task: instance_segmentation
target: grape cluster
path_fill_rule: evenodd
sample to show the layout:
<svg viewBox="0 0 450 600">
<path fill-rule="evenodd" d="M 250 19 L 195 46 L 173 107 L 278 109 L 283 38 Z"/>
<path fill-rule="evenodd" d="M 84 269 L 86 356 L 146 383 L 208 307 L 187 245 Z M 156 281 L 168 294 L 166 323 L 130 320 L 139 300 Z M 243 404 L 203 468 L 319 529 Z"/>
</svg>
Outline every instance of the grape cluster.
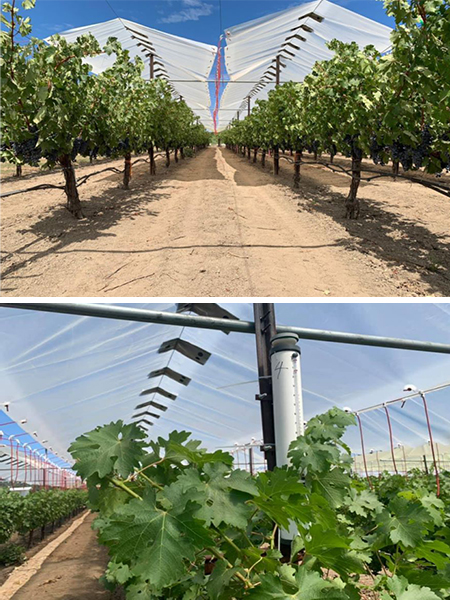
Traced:
<svg viewBox="0 0 450 600">
<path fill-rule="evenodd" d="M 91 160 L 94 159 L 96 159 L 98 154 L 99 148 L 98 146 L 94 146 L 89 152 L 89 156 Z"/>
<path fill-rule="evenodd" d="M 327 149 L 327 150 L 332 158 L 337 154 L 337 148 L 335 144 L 333 142 L 332 145 L 331 143 Z"/>
<path fill-rule="evenodd" d="M 128 137 L 124 140 L 120 140 L 117 148 L 118 152 L 123 153 L 129 152 L 131 150 L 130 147 L 130 142 Z"/>
<path fill-rule="evenodd" d="M 398 140 L 393 142 L 390 148 L 392 159 L 399 162 L 402 166 L 404 171 L 407 171 L 411 169 L 413 165 L 412 148 L 402 143 Z"/>
<path fill-rule="evenodd" d="M 74 161 L 79 154 L 84 157 L 89 156 L 90 146 L 89 142 L 80 138 L 76 138 L 73 143 L 71 155 L 71 160 Z"/>
<path fill-rule="evenodd" d="M 54 149 L 52 150 L 48 150 L 43 153 L 43 157 L 50 163 L 56 163 L 58 159 L 59 154 L 58 150 Z"/>
<path fill-rule="evenodd" d="M 307 143 L 306 148 L 309 154 L 315 153 L 318 152 L 320 142 L 316 140 L 311 143 L 312 144 L 308 144 Z"/>
<path fill-rule="evenodd" d="M 370 141 L 370 155 L 373 161 L 376 165 L 380 164 L 382 166 L 385 164 L 383 160 L 383 154 L 385 151 L 385 146 L 379 143 L 376 135 L 372 135 Z"/>
<path fill-rule="evenodd" d="M 0 162 L 6 162 L 6 158 L 3 156 L 3 152 L 6 152 L 9 148 L 7 144 L 0 144 L 0 154 L 1 154 L 0 158 Z"/>
<path fill-rule="evenodd" d="M 25 163 L 33 166 L 37 166 L 42 155 L 40 147 L 37 146 L 39 135 L 35 127 L 29 138 L 19 142 L 12 142 L 11 147 L 15 155 Z"/>
<path fill-rule="evenodd" d="M 430 156 L 433 137 L 428 125 L 425 125 L 422 130 L 420 136 L 420 143 L 415 147 L 404 144 L 399 141 L 394 141 L 390 149 L 393 160 L 399 161 L 405 171 L 415 168 L 417 169 L 423 166 L 424 159 Z"/>
<path fill-rule="evenodd" d="M 361 160 L 363 156 L 363 152 L 362 151 L 357 144 L 357 135 L 346 135 L 344 138 L 344 142 L 346 146 L 343 153 L 345 157 L 350 158 L 354 158 L 358 160 Z"/>
</svg>

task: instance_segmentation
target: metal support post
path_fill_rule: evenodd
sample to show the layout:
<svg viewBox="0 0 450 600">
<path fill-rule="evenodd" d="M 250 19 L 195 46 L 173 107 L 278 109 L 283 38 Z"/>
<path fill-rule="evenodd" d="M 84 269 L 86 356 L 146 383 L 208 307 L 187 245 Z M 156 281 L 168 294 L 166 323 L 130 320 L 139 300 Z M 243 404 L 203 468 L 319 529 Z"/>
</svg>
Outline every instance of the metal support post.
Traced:
<svg viewBox="0 0 450 600">
<path fill-rule="evenodd" d="M 150 61 L 150 80 L 153 80 L 154 78 L 154 55 L 152 54 L 149 55 Z"/>
<path fill-rule="evenodd" d="M 257 398 L 260 401 L 263 437 L 263 445 L 262 450 L 264 451 L 268 470 L 273 470 L 276 465 L 275 454 L 275 433 L 271 373 L 270 350 L 270 340 L 276 333 L 276 327 L 274 303 L 254 303 L 255 333 L 258 369 L 259 387 L 260 392 Z"/>
<path fill-rule="evenodd" d="M 273 149 L 274 150 L 273 163 L 273 169 L 274 175 L 278 175 L 279 173 L 279 148 L 276 144 Z M 276 57 L 276 75 L 275 84 L 277 88 L 280 84 L 280 57 L 278 54 Z"/>
</svg>

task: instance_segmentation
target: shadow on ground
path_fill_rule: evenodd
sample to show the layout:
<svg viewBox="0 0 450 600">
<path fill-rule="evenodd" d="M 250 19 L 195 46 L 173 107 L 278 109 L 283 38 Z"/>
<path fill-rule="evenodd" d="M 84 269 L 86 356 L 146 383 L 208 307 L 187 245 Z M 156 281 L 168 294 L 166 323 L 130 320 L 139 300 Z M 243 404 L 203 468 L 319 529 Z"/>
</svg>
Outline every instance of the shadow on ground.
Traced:
<svg viewBox="0 0 450 600">
<path fill-rule="evenodd" d="M 435 293 L 445 296 L 450 296 L 450 245 L 444 237 L 436 234 L 417 222 L 385 209 L 383 203 L 364 197 L 364 188 L 368 185 L 384 185 L 376 182 L 370 183 L 361 182 L 360 188 L 361 216 L 359 220 L 348 220 L 344 218 L 344 203 L 351 180 L 321 168 L 319 177 L 326 185 L 319 185 L 312 177 L 302 174 L 298 196 L 299 211 L 319 212 L 326 215 L 342 226 L 350 233 L 351 237 L 338 240 L 338 244 L 350 251 L 357 251 L 377 257 L 393 268 L 401 266 L 408 271 L 419 275 L 420 279 Z M 266 168 L 262 169 L 260 162 L 254 164 L 246 159 L 238 157 L 227 150 L 225 155 L 228 161 L 238 167 L 240 161 L 248 163 L 254 168 L 267 173 L 267 184 L 274 183 L 292 188 L 292 166 L 281 160 L 280 176 L 275 180 L 271 172 L 271 162 L 266 163 Z M 241 178 L 238 170 L 235 174 L 235 181 L 239 186 Z M 331 192 L 331 186 L 342 188 L 342 192 Z M 248 186 L 248 176 L 242 184 Z"/>
<path fill-rule="evenodd" d="M 2 270 L 4 285 L 8 280 L 8 287 L 2 286 L 3 291 L 14 291 L 12 280 L 22 278 L 17 272 L 26 264 L 33 263 L 49 255 L 63 251 L 69 245 L 103 237 L 115 236 L 110 230 L 123 219 L 137 219 L 143 215 L 157 217 L 159 213 L 154 203 L 166 197 L 170 197 L 173 188 L 170 181 L 191 181 L 211 179 L 224 180 L 223 176 L 217 169 L 214 150 L 208 149 L 210 156 L 202 169 L 195 168 L 195 158 L 180 159 L 178 163 L 172 162 L 168 169 L 158 161 L 156 176 L 150 176 L 148 163 L 142 161 L 132 169 L 132 178 L 129 191 L 119 187 L 123 175 L 109 174 L 96 181 L 110 182 L 112 186 L 100 194 L 92 196 L 86 201 L 86 194 L 84 187 L 80 187 L 80 193 L 85 219 L 77 221 L 64 207 L 65 197 L 61 192 L 60 201 L 52 210 L 39 217 L 32 227 L 18 232 L 25 234 L 32 233 L 36 238 L 11 253 L 3 253 L 2 262 L 14 256 L 21 258 Z M 51 241 L 53 246 L 41 251 L 33 252 L 33 246 L 44 239 Z M 71 248 L 68 252 L 76 252 L 76 248 Z"/>
<path fill-rule="evenodd" d="M 23 277 L 15 273 L 26 264 L 35 262 L 46 256 L 59 252 L 71 244 L 116 235 L 109 231 L 123 219 L 137 219 L 143 215 L 151 216 L 157 218 L 159 213 L 155 206 L 156 202 L 170 195 L 170 190 L 162 191 L 159 187 L 163 179 L 161 175 L 151 180 L 148 175 L 142 176 L 137 173 L 128 191 L 117 187 L 118 175 L 114 181 L 116 187 L 109 188 L 98 195 L 94 195 L 87 201 L 83 201 L 82 187 L 80 191 L 85 218 L 81 220 L 75 220 L 62 204 L 54 206 L 52 210 L 43 215 L 29 228 L 18 232 L 25 234 L 31 233 L 36 236 L 34 240 L 24 245 L 13 252 L 2 257 L 3 261 L 13 256 L 21 258 L 2 270 L 3 280 L 8 277 L 10 285 L 12 279 Z M 40 252 L 32 252 L 33 246 L 44 238 L 52 242 L 52 246 Z M 13 290 L 3 286 L 4 292 Z"/>
</svg>

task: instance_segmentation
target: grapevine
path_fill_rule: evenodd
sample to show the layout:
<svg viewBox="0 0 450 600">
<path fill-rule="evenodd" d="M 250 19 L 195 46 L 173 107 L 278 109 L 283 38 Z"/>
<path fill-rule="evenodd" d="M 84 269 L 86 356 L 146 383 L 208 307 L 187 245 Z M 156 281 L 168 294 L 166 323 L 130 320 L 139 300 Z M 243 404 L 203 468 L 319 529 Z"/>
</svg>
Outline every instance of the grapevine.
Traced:
<svg viewBox="0 0 450 600">
<path fill-rule="evenodd" d="M 2 58 L 1 63 L 2 90 L 1 121 L 1 160 L 13 163 L 20 167 L 24 164 L 46 168 L 61 167 L 64 176 L 68 210 L 80 219 L 83 215 L 74 166 L 79 155 L 92 159 L 100 155 L 112 158 L 123 157 L 125 166 L 122 186 L 127 190 L 131 179 L 131 154 L 149 152 L 151 175 L 155 172 L 154 147 L 164 148 L 168 158 L 172 150 L 177 153 L 180 148 L 208 146 L 210 136 L 186 104 L 173 98 L 166 82 L 161 80 L 145 81 L 142 76 L 143 63 L 139 56 L 132 60 L 128 51 L 123 50 L 115 38 L 110 38 L 102 49 L 92 35 L 82 36 L 72 43 L 57 35 L 52 37 L 49 44 L 35 37 L 30 37 L 32 29 L 30 18 L 22 16 L 15 4 L 2 3 L 2 21 L 8 31 L 1 31 Z M 89 58 L 102 52 L 116 56 L 113 65 L 98 76 L 90 73 Z M 26 0 L 21 4 L 24 11 L 34 7 L 34 0 Z"/>
<path fill-rule="evenodd" d="M 289 455 L 292 464 L 253 476 L 232 466 L 233 458 L 223 451 L 207 452 L 185 432 L 172 432 L 169 437 L 145 442 L 146 433 L 136 425 L 120 421 L 99 427 L 77 438 L 70 448 L 78 474 L 85 479 L 89 490 L 89 506 L 99 514 L 94 523 L 101 543 L 107 546 L 111 559 L 104 577 L 107 588 L 125 587 L 127 599 L 154 599 L 279 598 L 353 600 L 369 587 L 380 592 L 383 599 L 423 598 L 429 600 L 450 597 L 448 521 L 444 502 L 424 487 L 406 488 L 400 484 L 386 495 L 382 479 L 373 492 L 364 481 L 352 475 L 350 450 L 342 440 L 346 428 L 354 424 L 354 416 L 336 408 L 310 420 L 304 435 L 291 444 Z M 291 555 L 282 559 L 276 541 L 294 522 L 297 532 L 292 542 Z M 372 583 L 367 584 L 363 574 L 370 574 Z M 330 569 L 336 574 L 333 578 L 325 576 Z M 212 573 L 204 568 L 212 563 Z"/>
<path fill-rule="evenodd" d="M 450 6 L 448 0 L 384 0 L 387 14 L 395 18 L 396 26 L 391 36 L 392 48 L 383 56 L 371 46 L 361 49 L 354 43 L 346 44 L 334 39 L 327 45 L 334 55 L 331 59 L 318 62 L 302 83 L 287 82 L 269 92 L 267 101 L 257 101 L 250 116 L 241 121 L 235 121 L 220 135 L 227 146 L 235 150 L 243 148 L 262 148 L 264 155 L 270 147 L 274 152 L 274 174 L 278 172 L 277 147 L 296 152 L 294 186 L 299 187 L 301 154 L 305 149 L 316 157 L 323 152 L 329 153 L 331 158 L 338 152 L 352 160 L 352 179 L 346 203 L 346 217 L 357 218 L 360 212 L 358 195 L 362 158 L 370 157 L 375 164 L 385 165 L 392 162 L 394 176 L 400 166 L 406 171 L 421 169 L 428 173 L 439 175 L 450 170 L 450 106 L 449 102 L 450 72 L 448 61 Z"/>
</svg>

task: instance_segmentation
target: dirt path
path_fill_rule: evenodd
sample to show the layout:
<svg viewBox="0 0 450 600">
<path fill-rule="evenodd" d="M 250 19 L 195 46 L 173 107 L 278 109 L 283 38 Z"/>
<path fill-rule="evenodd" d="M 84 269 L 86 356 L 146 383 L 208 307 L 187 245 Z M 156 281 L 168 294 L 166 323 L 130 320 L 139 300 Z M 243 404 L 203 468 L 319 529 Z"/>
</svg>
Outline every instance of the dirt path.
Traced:
<svg viewBox="0 0 450 600">
<path fill-rule="evenodd" d="M 449 200 L 417 184 L 389 180 L 362 186 L 363 219 L 354 223 L 343 219 L 343 203 L 349 179 L 313 166 L 303 167 L 301 190 L 297 193 L 290 188 L 291 168 L 283 165 L 281 177 L 275 181 L 271 174 L 224 149 L 208 148 L 197 157 L 158 171 L 156 178 L 150 179 L 146 163 L 136 166 L 130 192 L 120 189 L 118 175 L 97 176 L 80 189 L 87 219 L 76 223 L 62 206 L 63 198 L 60 192 L 50 191 L 15 196 L 3 201 L 2 294 L 6 296 L 187 296 L 196 297 L 233 296 L 276 297 L 291 296 L 398 296 L 450 294 L 448 225 L 450 214 Z M 40 177 L 39 181 L 60 181 L 59 173 Z M 4 185 L 5 190 L 20 189 L 15 181 Z"/>
<path fill-rule="evenodd" d="M 96 533 L 92 531 L 91 525 L 95 515 L 89 515 L 85 521 L 46 559 L 38 572 L 13 596 L 13 600 L 28 600 L 32 599 L 41 600 L 111 600 L 115 596 L 104 589 L 98 580 L 105 570 L 108 560 L 106 549 L 98 545 L 96 538 Z"/>
</svg>

